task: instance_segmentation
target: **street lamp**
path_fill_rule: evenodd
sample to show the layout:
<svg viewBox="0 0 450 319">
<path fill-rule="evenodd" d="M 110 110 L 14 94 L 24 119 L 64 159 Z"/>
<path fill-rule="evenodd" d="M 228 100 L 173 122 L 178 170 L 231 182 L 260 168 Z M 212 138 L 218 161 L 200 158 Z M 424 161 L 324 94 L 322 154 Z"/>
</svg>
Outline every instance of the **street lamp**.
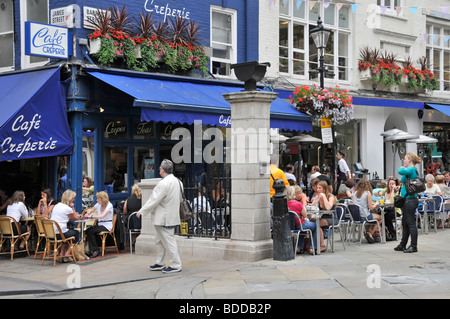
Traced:
<svg viewBox="0 0 450 319">
<path fill-rule="evenodd" d="M 325 49 L 327 46 L 328 41 L 331 34 L 331 30 L 324 27 L 319 15 L 317 23 L 317 26 L 309 32 L 309 33 L 313 40 L 315 45 L 318 50 L 319 60 L 319 66 L 318 70 L 320 78 L 320 88 L 324 90 L 324 73 L 325 75 L 324 59 Z M 336 142 L 334 134 L 334 128 L 332 128 L 333 142 L 333 158 L 336 153 Z M 333 159 L 332 164 L 332 171 L 334 171 L 336 166 Z"/>
<path fill-rule="evenodd" d="M 324 58 L 325 50 L 331 33 L 330 29 L 324 27 L 320 17 L 320 15 L 317 22 L 317 27 L 313 28 L 315 29 L 310 30 L 310 34 L 313 39 L 315 45 L 319 51 L 319 66 L 318 70 L 320 74 L 320 86 L 322 90 L 324 87 L 324 74 L 325 70 L 324 65 Z"/>
</svg>

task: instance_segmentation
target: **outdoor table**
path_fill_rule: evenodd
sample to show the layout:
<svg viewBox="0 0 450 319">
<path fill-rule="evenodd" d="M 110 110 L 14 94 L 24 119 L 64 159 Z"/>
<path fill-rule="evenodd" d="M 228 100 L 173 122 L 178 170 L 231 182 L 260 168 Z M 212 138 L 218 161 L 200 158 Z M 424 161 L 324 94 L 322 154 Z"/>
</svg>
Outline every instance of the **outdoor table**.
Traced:
<svg viewBox="0 0 450 319">
<path fill-rule="evenodd" d="M 433 198 L 431 197 L 422 197 L 424 198 L 419 198 L 419 203 L 423 203 L 424 219 L 423 225 L 421 225 L 422 229 L 422 232 L 425 232 L 427 235 L 428 233 L 428 226 L 429 228 L 428 221 L 428 216 L 427 212 L 428 208 L 428 201 L 433 200 Z"/>
<path fill-rule="evenodd" d="M 385 208 L 388 207 L 393 207 L 394 205 L 394 203 L 388 203 L 384 202 L 384 203 L 379 205 L 379 206 L 381 209 L 382 222 L 381 227 L 381 232 L 382 236 L 381 239 L 381 243 L 386 243 L 385 220 Z M 395 220 L 396 222 L 397 214 L 396 209 L 394 209 L 395 216 Z M 397 242 L 397 230 L 396 232 L 396 236 L 395 237 Z"/>
<path fill-rule="evenodd" d="M 315 247 L 316 251 L 319 256 L 321 254 L 320 249 L 320 218 L 324 215 L 331 215 L 332 217 L 332 225 L 333 237 L 334 235 L 334 220 L 335 210 L 324 210 L 312 209 L 313 206 L 307 206 L 307 212 L 312 215 L 315 219 L 316 227 L 316 232 L 317 246 L 319 247 Z M 331 244 L 332 248 L 332 252 L 334 252 L 334 242 L 333 240 Z"/>
</svg>

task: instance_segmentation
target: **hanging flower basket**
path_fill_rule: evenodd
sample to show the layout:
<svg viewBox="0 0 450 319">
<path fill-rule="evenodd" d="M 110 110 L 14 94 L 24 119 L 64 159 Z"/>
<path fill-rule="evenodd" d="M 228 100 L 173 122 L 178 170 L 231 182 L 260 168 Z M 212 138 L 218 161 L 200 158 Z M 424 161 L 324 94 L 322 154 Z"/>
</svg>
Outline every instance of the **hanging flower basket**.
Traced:
<svg viewBox="0 0 450 319">
<path fill-rule="evenodd" d="M 331 87 L 328 89 L 321 89 L 315 85 L 311 87 L 304 85 L 296 88 L 291 96 L 290 95 L 291 102 L 298 111 L 312 116 L 313 120 L 318 121 L 323 117 L 329 117 L 333 125 L 342 125 L 352 120 L 354 115 L 353 98 L 348 94 L 349 90 L 343 90 L 336 86 L 335 88 Z"/>
</svg>

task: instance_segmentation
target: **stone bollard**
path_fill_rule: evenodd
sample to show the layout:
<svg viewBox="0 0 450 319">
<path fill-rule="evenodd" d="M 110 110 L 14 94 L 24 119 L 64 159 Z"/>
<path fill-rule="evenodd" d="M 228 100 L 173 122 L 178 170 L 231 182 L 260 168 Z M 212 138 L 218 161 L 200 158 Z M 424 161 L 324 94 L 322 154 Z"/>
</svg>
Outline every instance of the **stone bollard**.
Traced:
<svg viewBox="0 0 450 319">
<path fill-rule="evenodd" d="M 280 179 L 274 180 L 273 187 L 276 192 L 273 197 L 272 201 L 273 205 L 273 260 L 286 261 L 294 259 L 295 255 L 293 247 L 289 216 L 286 197 L 283 192 L 285 188 L 284 182 Z"/>
</svg>

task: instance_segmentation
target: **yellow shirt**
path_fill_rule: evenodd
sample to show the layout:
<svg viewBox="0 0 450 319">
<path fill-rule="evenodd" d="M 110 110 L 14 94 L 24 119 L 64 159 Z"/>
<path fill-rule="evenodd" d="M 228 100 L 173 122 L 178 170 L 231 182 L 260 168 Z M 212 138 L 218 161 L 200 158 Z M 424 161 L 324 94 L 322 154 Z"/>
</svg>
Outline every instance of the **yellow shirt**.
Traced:
<svg viewBox="0 0 450 319">
<path fill-rule="evenodd" d="M 273 184 L 274 180 L 278 179 L 282 179 L 286 187 L 290 185 L 283 171 L 273 164 L 271 164 L 270 167 L 270 174 L 271 172 L 270 181 L 270 197 L 272 198 L 275 193 L 275 191 L 273 187 Z"/>
</svg>

